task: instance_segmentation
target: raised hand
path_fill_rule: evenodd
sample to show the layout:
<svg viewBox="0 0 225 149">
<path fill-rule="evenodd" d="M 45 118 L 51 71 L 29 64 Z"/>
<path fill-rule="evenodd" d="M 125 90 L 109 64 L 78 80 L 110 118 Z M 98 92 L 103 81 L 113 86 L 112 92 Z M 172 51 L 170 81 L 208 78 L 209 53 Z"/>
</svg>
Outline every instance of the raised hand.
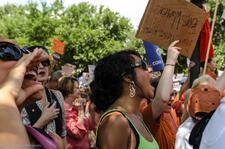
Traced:
<svg viewBox="0 0 225 149">
<path fill-rule="evenodd" d="M 167 53 L 167 57 L 166 64 L 170 64 L 175 65 L 177 61 L 178 56 L 179 56 L 181 48 L 176 46 L 177 43 L 179 43 L 179 40 L 175 40 L 177 41 L 172 42 L 168 48 Z"/>
<path fill-rule="evenodd" d="M 35 90 L 29 90 L 27 89 L 25 90 L 21 88 L 24 78 L 26 71 L 28 67 L 31 67 L 30 64 L 33 61 L 38 62 L 37 58 L 38 59 L 40 59 L 40 55 L 42 54 L 42 50 L 41 49 L 37 49 L 32 53 L 28 54 L 22 57 L 12 69 L 9 73 L 8 77 L 5 80 L 1 85 L 0 90 L 0 96 L 4 96 L 6 97 L 2 99 L 5 100 L 13 99 L 17 104 L 21 104 L 24 102 L 28 95 L 30 95 L 34 93 L 38 90 L 44 89 L 43 88 L 43 86 L 38 84 L 37 85 Z M 7 100 L 6 102 L 8 102 Z M 7 98 L 8 97 L 10 98 Z"/>
<path fill-rule="evenodd" d="M 18 62 L 13 62 L 15 63 L 4 80 L 4 82 L 1 82 L 0 87 L 0 117 L 1 121 L 0 126 L 1 130 L 4 130 L 4 133 L 0 133 L 0 144 L 6 144 L 10 145 L 11 143 L 13 149 L 13 145 L 29 144 L 29 140 L 26 131 L 22 122 L 20 114 L 17 108 L 16 101 L 18 104 L 22 104 L 25 100 L 27 96 L 22 95 L 21 92 L 21 88 L 27 68 L 33 60 L 38 58 L 41 54 L 42 50 L 37 49 L 32 53 L 26 55 L 21 58 Z M 23 93 L 27 93 L 26 89 Z M 41 85 L 40 88 L 42 88 Z"/>
</svg>

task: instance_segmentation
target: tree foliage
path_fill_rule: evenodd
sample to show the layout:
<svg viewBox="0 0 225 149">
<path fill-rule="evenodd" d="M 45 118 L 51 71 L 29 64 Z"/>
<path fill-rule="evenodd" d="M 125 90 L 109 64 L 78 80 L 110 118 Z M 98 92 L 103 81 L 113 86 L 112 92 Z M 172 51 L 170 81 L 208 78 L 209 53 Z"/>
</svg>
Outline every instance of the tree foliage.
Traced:
<svg viewBox="0 0 225 149">
<path fill-rule="evenodd" d="M 102 6 L 98 8 L 88 3 L 81 3 L 77 5 L 72 5 L 64 8 L 62 0 L 56 0 L 50 5 L 43 1 L 39 5 L 35 3 L 31 2 L 25 5 L 19 5 L 8 4 L 0 7 L 0 34 L 16 41 L 20 46 L 31 45 L 35 45 L 39 44 L 50 48 L 52 39 L 57 38 L 65 42 L 65 53 L 62 58 L 61 64 L 68 63 L 76 65 L 77 69 L 82 71 L 86 68 L 88 64 L 92 64 L 109 53 L 125 48 L 136 47 L 142 55 L 144 52 L 143 46 L 141 41 L 135 38 L 135 31 L 128 19 L 125 18 L 107 8 Z M 225 53 L 225 47 L 220 22 L 223 9 L 223 0 L 219 7 L 213 39 L 216 51 L 216 60 L 219 68 L 221 68 L 225 65 L 222 60 Z M 184 57 L 179 58 L 178 71 L 182 71 L 185 67 L 186 61 Z M 213 12 L 215 7 L 214 0 L 209 0 L 209 4 L 211 9 L 211 21 L 213 16 Z M 162 51 L 163 56 L 165 59 L 165 51 Z"/>
<path fill-rule="evenodd" d="M 72 5 L 64 9 L 63 1 L 57 0 L 49 6 L 43 1 L 39 7 L 36 3 L 28 3 L 27 5 L 19 6 L 13 5 L 11 4 L 0 7 L 0 34 L 9 38 L 14 39 L 22 46 L 40 44 L 50 48 L 52 39 L 57 38 L 65 42 L 65 53 L 62 58 L 62 63 L 68 63 L 75 64 L 79 70 L 85 69 L 88 64 L 92 64 L 109 53 L 129 47 L 137 47 L 143 54 L 143 50 L 142 46 L 138 40 L 134 38 L 134 30 L 129 20 L 121 16 L 117 13 L 113 12 L 109 9 L 102 6 L 98 8 L 87 3 L 81 3 L 77 5 Z"/>
<path fill-rule="evenodd" d="M 221 22 L 221 18 L 224 8 L 225 0 L 220 0 L 220 4 L 219 4 L 217 13 L 216 22 L 214 30 L 213 38 L 213 42 L 215 50 L 215 60 L 217 65 L 219 69 L 224 69 L 225 67 L 224 57 L 225 55 L 225 51 L 224 32 L 220 23 Z M 215 8 L 215 2 L 214 0 L 210 0 L 209 3 L 211 9 L 210 10 L 210 15 L 211 21 L 212 21 Z"/>
</svg>

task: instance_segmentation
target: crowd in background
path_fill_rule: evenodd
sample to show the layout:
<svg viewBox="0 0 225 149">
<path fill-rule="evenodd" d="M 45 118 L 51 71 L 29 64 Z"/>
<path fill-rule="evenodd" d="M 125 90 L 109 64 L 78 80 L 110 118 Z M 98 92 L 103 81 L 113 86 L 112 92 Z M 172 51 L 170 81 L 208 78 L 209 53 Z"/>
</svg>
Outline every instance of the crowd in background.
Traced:
<svg viewBox="0 0 225 149">
<path fill-rule="evenodd" d="M 45 47 L 41 45 L 26 46 L 22 48 L 13 41 L 0 36 L 0 117 L 1 121 L 0 126 L 0 148 L 15 148 L 80 149 L 98 148 L 103 149 L 136 148 L 145 149 L 149 148 L 154 149 L 214 149 L 212 148 L 220 149 L 224 147 L 225 126 L 223 122 L 225 94 L 225 74 L 224 70 L 218 77 L 216 66 L 213 60 L 213 53 L 207 62 L 206 74 L 201 73 L 205 61 L 200 61 L 201 56 L 197 54 L 201 48 L 196 48 L 188 67 L 189 72 L 187 77 L 178 86 L 175 82 L 179 77 L 174 77 L 174 71 L 181 48 L 177 46 L 179 40 L 173 41 L 167 49 L 167 56 L 164 69 L 161 73 L 154 72 L 152 68 L 144 61 L 139 53 L 134 49 L 127 49 L 117 52 L 109 54 L 97 62 L 92 78 L 85 72 L 82 79 L 63 69 L 59 70 L 54 70 L 55 66 L 61 57 L 55 57 L 51 60 L 49 54 L 49 50 Z M 193 0 L 192 2 L 203 9 L 202 5 L 204 1 L 197 1 Z M 225 27 L 224 21 L 225 16 L 222 16 L 222 26 Z M 76 70 L 71 64 L 64 65 Z M 206 20 L 204 28 L 208 26 L 208 20 Z M 202 44 L 200 40 L 197 44 Z"/>
</svg>

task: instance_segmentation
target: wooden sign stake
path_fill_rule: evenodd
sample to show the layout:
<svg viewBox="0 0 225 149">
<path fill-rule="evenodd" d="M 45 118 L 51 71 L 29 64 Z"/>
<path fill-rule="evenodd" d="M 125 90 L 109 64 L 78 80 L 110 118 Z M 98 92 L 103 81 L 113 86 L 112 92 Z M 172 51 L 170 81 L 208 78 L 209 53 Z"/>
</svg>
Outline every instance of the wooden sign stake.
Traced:
<svg viewBox="0 0 225 149">
<path fill-rule="evenodd" d="M 214 31 L 214 29 L 216 18 L 218 8 L 219 2 L 219 0 L 215 0 L 216 5 L 215 8 L 213 19 L 212 24 L 210 36 L 208 44 L 206 56 L 204 68 L 203 73 L 204 76 L 206 74 L 206 70 L 208 62 L 210 48 L 212 40 L 212 36 Z"/>
</svg>

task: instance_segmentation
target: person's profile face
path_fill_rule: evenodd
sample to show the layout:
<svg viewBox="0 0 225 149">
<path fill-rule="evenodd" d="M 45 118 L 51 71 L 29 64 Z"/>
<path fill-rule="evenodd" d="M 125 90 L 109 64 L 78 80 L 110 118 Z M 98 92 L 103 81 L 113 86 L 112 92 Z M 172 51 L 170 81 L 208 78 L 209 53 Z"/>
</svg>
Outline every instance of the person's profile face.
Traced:
<svg viewBox="0 0 225 149">
<path fill-rule="evenodd" d="M 136 74 L 136 82 L 135 82 L 138 87 L 142 90 L 141 93 L 143 94 L 143 98 L 151 99 L 154 95 L 154 87 L 150 84 L 152 77 L 152 73 L 148 67 L 147 65 L 147 69 L 146 69 L 141 66 L 140 66 L 138 67 L 133 68 Z M 134 63 L 137 63 L 141 61 L 142 60 L 138 57 L 136 56 L 132 56 L 134 57 Z"/>
</svg>

